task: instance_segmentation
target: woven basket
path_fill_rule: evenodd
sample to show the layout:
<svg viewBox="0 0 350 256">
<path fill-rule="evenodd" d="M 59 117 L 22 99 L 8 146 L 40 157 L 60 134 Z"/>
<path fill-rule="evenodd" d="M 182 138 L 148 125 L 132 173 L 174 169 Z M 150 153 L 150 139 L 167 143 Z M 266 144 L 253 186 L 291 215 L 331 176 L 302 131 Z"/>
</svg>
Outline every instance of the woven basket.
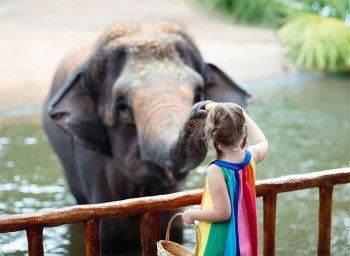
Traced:
<svg viewBox="0 0 350 256">
<path fill-rule="evenodd" d="M 175 213 L 169 221 L 168 225 L 167 226 L 165 240 L 161 240 L 157 242 L 157 255 L 160 256 L 195 256 L 196 254 L 187 248 L 177 243 L 170 241 L 169 240 L 170 229 L 173 222 L 175 218 L 182 215 L 182 213 Z M 195 225 L 193 225 L 195 229 L 196 235 L 196 240 L 197 238 L 197 233 Z"/>
</svg>

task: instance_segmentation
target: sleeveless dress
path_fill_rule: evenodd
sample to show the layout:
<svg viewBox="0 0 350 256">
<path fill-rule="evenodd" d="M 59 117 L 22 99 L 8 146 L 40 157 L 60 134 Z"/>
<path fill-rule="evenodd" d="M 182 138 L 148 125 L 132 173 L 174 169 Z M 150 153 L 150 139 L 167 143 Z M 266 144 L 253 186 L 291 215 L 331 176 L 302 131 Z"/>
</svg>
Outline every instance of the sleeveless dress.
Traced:
<svg viewBox="0 0 350 256">
<path fill-rule="evenodd" d="M 199 222 L 197 249 L 198 255 L 212 256 L 253 255 L 258 255 L 258 228 L 256 204 L 255 181 L 255 163 L 249 151 L 245 150 L 245 158 L 243 162 L 239 164 L 232 163 L 221 160 L 216 160 L 210 163 L 221 167 L 227 186 L 230 198 L 231 206 L 231 216 L 229 220 L 222 222 L 211 223 L 205 222 Z M 206 178 L 201 206 L 202 209 L 209 208 L 213 205 L 206 176 Z"/>
</svg>

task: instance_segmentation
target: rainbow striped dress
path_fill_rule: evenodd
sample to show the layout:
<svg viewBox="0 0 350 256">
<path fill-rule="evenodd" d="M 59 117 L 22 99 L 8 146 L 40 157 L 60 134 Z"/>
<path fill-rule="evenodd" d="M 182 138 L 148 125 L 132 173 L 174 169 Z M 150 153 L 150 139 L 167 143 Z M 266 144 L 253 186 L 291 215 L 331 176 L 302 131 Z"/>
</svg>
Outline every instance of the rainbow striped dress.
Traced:
<svg viewBox="0 0 350 256">
<path fill-rule="evenodd" d="M 258 255 L 258 231 L 255 188 L 255 163 L 249 151 L 245 150 L 245 158 L 243 162 L 239 164 L 230 163 L 222 160 L 216 160 L 210 163 L 220 167 L 225 178 L 230 197 L 232 213 L 228 221 L 212 223 L 204 222 L 199 222 L 198 232 L 197 251 L 199 255 L 211 256 L 254 255 Z M 201 207 L 203 209 L 211 207 L 213 205 L 206 177 Z"/>
</svg>

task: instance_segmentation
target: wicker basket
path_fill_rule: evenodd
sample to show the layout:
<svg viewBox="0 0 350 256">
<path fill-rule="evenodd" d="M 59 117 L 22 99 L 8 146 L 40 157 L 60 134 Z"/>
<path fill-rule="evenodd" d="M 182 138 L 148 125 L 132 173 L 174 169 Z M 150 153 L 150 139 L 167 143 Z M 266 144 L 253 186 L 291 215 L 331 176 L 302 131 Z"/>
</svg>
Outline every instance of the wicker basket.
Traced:
<svg viewBox="0 0 350 256">
<path fill-rule="evenodd" d="M 169 235 L 171 226 L 175 218 L 182 215 L 182 213 L 175 213 L 169 221 L 166 231 L 166 233 L 165 240 L 161 240 L 157 242 L 157 255 L 160 256 L 195 256 L 196 254 L 187 248 L 177 243 L 170 241 L 169 240 Z M 194 226 L 196 234 L 196 240 L 197 238 L 197 233 L 195 225 Z"/>
</svg>

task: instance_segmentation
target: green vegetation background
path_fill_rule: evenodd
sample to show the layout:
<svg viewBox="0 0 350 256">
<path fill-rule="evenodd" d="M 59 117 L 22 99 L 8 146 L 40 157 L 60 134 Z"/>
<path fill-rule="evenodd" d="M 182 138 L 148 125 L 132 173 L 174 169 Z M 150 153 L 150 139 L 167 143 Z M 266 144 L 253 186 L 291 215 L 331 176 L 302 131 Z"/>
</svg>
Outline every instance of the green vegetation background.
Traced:
<svg viewBox="0 0 350 256">
<path fill-rule="evenodd" d="M 238 0 L 190 0 L 196 3 L 200 4 L 224 14 L 235 22 L 254 25 L 271 27 L 275 30 L 286 55 L 294 62 L 296 66 L 302 69 L 325 72 L 340 73 L 350 73 L 350 0 Z"/>
</svg>

